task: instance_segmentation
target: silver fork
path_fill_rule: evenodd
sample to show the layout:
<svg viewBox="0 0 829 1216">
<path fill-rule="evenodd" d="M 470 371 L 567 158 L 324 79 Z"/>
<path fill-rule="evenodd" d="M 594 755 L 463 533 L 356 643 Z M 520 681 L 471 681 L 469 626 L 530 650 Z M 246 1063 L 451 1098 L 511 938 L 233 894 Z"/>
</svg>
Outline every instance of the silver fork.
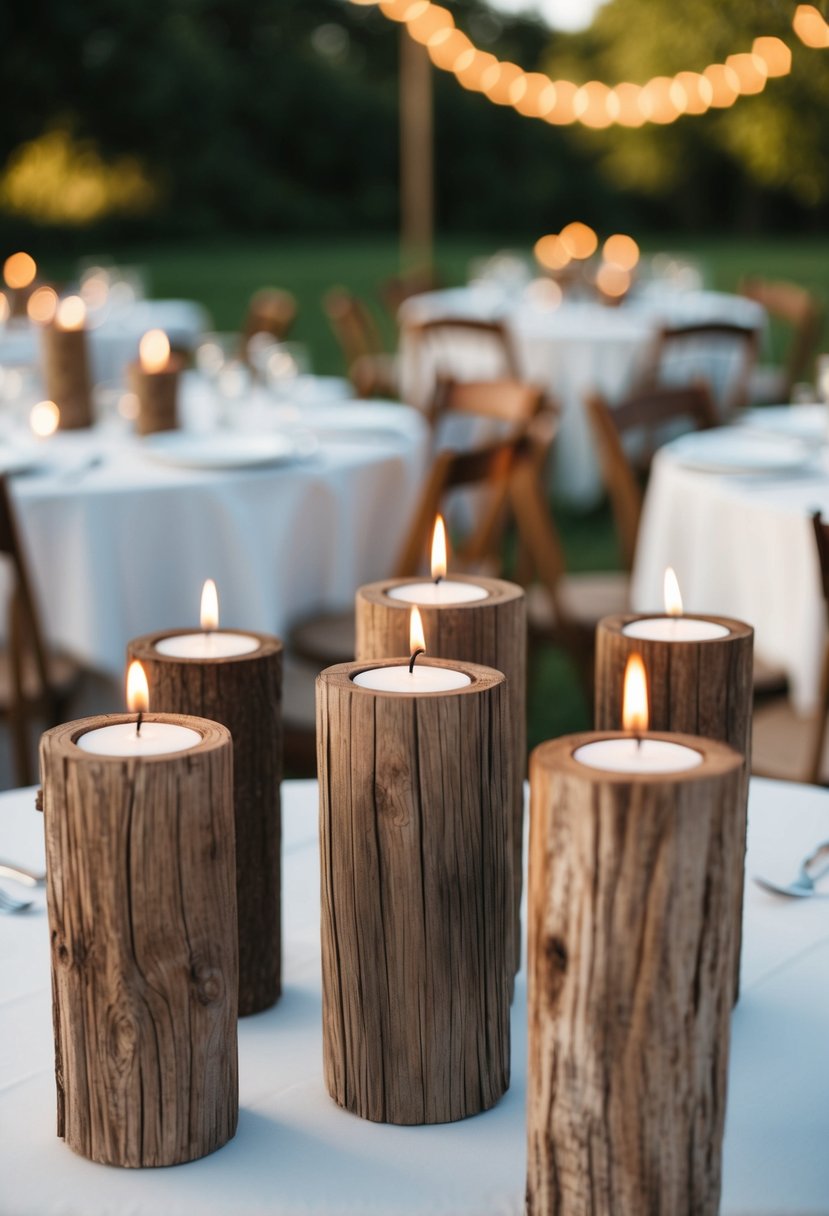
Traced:
<svg viewBox="0 0 829 1216">
<path fill-rule="evenodd" d="M 829 840 L 820 843 L 801 863 L 797 876 L 788 884 L 779 884 L 757 875 L 753 876 L 755 883 L 764 889 L 776 894 L 794 897 L 807 897 L 816 894 L 815 883 L 829 871 Z"/>
<path fill-rule="evenodd" d="M 0 887 L 0 912 L 12 914 L 23 912 L 31 907 L 33 901 L 29 900 L 19 900 L 9 895 Z"/>
</svg>

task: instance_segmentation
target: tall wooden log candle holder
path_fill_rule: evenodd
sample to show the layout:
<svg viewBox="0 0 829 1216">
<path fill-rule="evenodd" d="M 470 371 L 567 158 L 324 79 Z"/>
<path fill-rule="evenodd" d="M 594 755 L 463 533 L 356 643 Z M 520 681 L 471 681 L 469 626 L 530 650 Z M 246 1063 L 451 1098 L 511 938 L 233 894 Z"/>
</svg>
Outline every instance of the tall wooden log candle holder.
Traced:
<svg viewBox="0 0 829 1216">
<path fill-rule="evenodd" d="M 739 823 L 740 843 L 733 915 L 735 926 L 734 992 L 736 1001 L 739 987 L 748 790 L 751 754 L 753 683 L 753 629 L 748 625 L 728 618 L 681 615 L 679 591 L 671 570 L 666 573 L 666 603 L 675 615 L 627 615 L 604 618 L 598 625 L 596 639 L 596 665 L 595 726 L 600 730 L 620 728 L 625 665 L 633 651 L 641 654 L 648 672 L 650 696 L 650 723 L 653 730 L 686 732 L 727 743 L 744 757 L 742 778 L 734 809 Z"/>
<path fill-rule="evenodd" d="M 180 355 L 172 353 L 167 335 L 162 330 L 150 330 L 143 336 L 139 345 L 139 360 L 128 365 L 127 372 L 128 382 L 138 401 L 135 429 L 138 435 L 146 435 L 175 429 L 179 426 L 178 411 L 178 391 L 180 375 L 184 368 L 184 360 Z"/>
<path fill-rule="evenodd" d="M 64 430 L 91 427 L 93 422 L 91 378 L 89 367 L 85 304 L 79 296 L 70 296 L 60 302 L 53 321 L 42 328 L 43 371 L 47 397 L 56 403 L 60 412 L 60 428 Z"/>
<path fill-rule="evenodd" d="M 527 645 L 525 596 L 521 587 L 502 580 L 451 574 L 450 580 L 433 573 L 433 580 L 392 579 L 360 587 L 356 596 L 356 658 L 361 661 L 405 653 L 408 639 L 409 615 L 413 602 L 419 607 L 431 653 L 441 658 L 481 664 L 503 672 L 506 677 L 509 720 L 508 731 L 514 754 L 509 802 L 511 809 L 510 829 L 513 860 L 512 932 L 515 972 L 520 968 L 522 934 L 520 920 L 523 866 L 524 780 L 526 769 L 526 661 Z M 445 547 L 442 558 L 433 556 L 433 572 L 445 569 Z"/>
<path fill-rule="evenodd" d="M 42 737 L 40 750 L 46 844 L 59 1134 L 74 1151 L 96 1162 L 129 1167 L 176 1165 L 209 1154 L 235 1135 L 238 1112 L 237 1049 L 237 965 L 231 740 L 225 727 L 199 718 L 146 713 L 139 736 L 134 714 L 84 719 L 54 728 Z"/>
<path fill-rule="evenodd" d="M 317 729 L 320 789 L 324 1073 L 329 1093 L 340 1106 L 366 1119 L 399 1124 L 424 1124 L 458 1120 L 492 1107 L 509 1087 L 509 995 L 513 967 L 505 925 L 511 877 L 507 811 L 512 758 L 507 727 L 508 703 L 503 674 L 477 665 L 419 658 L 412 677 L 418 692 L 396 691 L 409 676 L 408 664 L 399 660 L 334 666 L 322 672 L 317 681 Z"/>
<path fill-rule="evenodd" d="M 529 890 L 528 1213 L 533 1216 L 640 1216 L 647 1212 L 686 1216 L 716 1216 L 719 1204 L 732 986 L 733 918 L 741 834 L 733 810 L 742 777 L 742 757 L 722 743 L 687 735 L 645 734 L 640 742 L 617 731 L 561 738 L 537 748 L 531 758 L 531 833 Z"/>
<path fill-rule="evenodd" d="M 203 595 L 203 631 L 163 631 L 132 640 L 128 647 L 128 658 L 139 660 L 146 671 L 153 704 L 167 712 L 196 714 L 222 723 L 232 733 L 234 764 L 234 791 L 239 947 L 239 1016 L 246 1016 L 273 1006 L 281 994 L 281 809 L 280 790 L 282 775 L 282 643 L 273 636 L 219 631 L 215 586 L 210 579 Z"/>
</svg>

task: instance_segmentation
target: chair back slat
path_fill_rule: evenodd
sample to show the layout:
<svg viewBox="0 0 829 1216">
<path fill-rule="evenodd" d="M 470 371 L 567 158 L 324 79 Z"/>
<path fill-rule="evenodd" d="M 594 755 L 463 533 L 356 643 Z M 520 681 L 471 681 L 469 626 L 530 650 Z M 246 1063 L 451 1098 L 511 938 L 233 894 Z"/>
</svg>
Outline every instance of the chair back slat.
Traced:
<svg viewBox="0 0 829 1216">
<path fill-rule="evenodd" d="M 677 387 L 705 382 L 717 407 L 721 420 L 748 403 L 750 376 L 757 362 L 759 351 L 759 334 L 755 328 L 724 322 L 700 322 L 662 328 L 657 335 L 640 387 L 666 386 Z"/>
</svg>

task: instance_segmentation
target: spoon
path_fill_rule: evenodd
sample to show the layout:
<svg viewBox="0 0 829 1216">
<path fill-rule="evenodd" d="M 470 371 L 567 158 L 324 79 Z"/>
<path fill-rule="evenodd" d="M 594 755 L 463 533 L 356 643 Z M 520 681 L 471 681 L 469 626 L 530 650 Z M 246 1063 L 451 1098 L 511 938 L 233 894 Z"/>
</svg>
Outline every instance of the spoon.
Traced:
<svg viewBox="0 0 829 1216">
<path fill-rule="evenodd" d="M 824 875 L 829 872 L 829 841 L 824 841 L 818 845 L 802 862 L 797 876 L 788 884 L 780 884 L 758 875 L 753 876 L 754 882 L 762 888 L 776 894 L 792 897 L 806 897 L 822 894 L 816 891 L 815 883 Z"/>
</svg>

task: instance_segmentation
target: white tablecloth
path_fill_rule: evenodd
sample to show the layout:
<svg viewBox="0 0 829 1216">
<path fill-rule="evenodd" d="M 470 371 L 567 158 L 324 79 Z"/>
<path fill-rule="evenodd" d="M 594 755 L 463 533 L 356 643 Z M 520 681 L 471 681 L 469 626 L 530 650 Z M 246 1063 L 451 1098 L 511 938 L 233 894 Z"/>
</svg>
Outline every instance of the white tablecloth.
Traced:
<svg viewBox="0 0 829 1216">
<path fill-rule="evenodd" d="M 283 785 L 284 996 L 274 1009 L 239 1023 L 241 1119 L 236 1139 L 209 1158 L 177 1168 L 136 1172 L 94 1165 L 74 1155 L 56 1136 L 48 935 L 43 896 L 34 912 L 0 918 L 0 1215 L 9 1216 L 291 1216 L 519 1216 L 523 1211 L 525 1149 L 526 996 L 524 971 L 518 977 L 512 1015 L 512 1086 L 493 1111 L 453 1125 L 407 1128 L 371 1124 L 340 1110 L 328 1097 L 322 1080 L 316 782 L 291 782 Z M 829 925 L 825 901 L 784 901 L 747 883 L 741 997 L 734 1015 L 724 1158 L 722 1216 L 825 1216 L 829 1209 L 829 1102 L 825 1099 L 829 1066 Z M 794 873 L 798 859 L 816 842 L 829 836 L 829 793 L 756 779 L 752 782 L 747 871 Z M 42 822 L 33 808 L 33 790 L 0 795 L 0 855 L 42 866 Z"/>
<path fill-rule="evenodd" d="M 826 617 L 810 515 L 819 508 L 829 518 L 829 464 L 818 448 L 824 432 L 825 407 L 803 406 L 751 411 L 744 416 L 744 426 L 773 433 L 776 426 L 784 443 L 799 435 L 815 454 L 811 465 L 785 473 L 716 473 L 683 467 L 678 457 L 683 441 L 663 447 L 654 460 L 639 532 L 632 586 L 632 605 L 637 611 L 661 610 L 663 571 L 668 564 L 676 568 L 686 611 L 727 615 L 744 620 L 755 627 L 757 653 L 765 660 L 787 671 L 794 704 L 805 714 L 817 706 Z M 713 456 L 721 439 L 717 430 L 693 438 L 709 445 Z"/>
<path fill-rule="evenodd" d="M 553 485 L 558 495 L 576 505 L 591 506 L 600 498 L 601 483 L 588 422 L 582 407 L 585 395 L 596 390 L 613 402 L 623 396 L 644 366 L 657 331 L 662 325 L 717 321 L 735 322 L 760 330 L 765 326 L 765 311 L 753 301 L 723 293 L 707 291 L 650 293 L 614 309 L 592 301 L 565 301 L 553 310 L 523 299 L 506 299 L 494 286 L 475 286 L 428 293 L 410 298 L 401 308 L 401 373 L 404 399 L 421 407 L 428 400 L 436 368 L 423 360 L 405 327 L 436 318 L 459 316 L 503 320 L 510 334 L 523 377 L 546 388 L 562 406 L 562 420 L 556 442 Z M 461 378 L 483 378 L 504 372 L 492 359 L 485 339 L 455 338 L 451 350 L 440 349 L 440 369 Z"/>
<path fill-rule="evenodd" d="M 418 412 L 395 403 L 338 403 L 332 406 L 239 407 L 239 418 L 250 428 L 310 432 L 320 445 L 312 455 L 273 467 L 212 471 L 168 467 L 150 459 L 134 438 L 105 428 L 57 435 L 40 448 L 46 469 L 12 479 L 14 498 L 48 638 L 90 668 L 121 679 L 127 640 L 151 630 L 197 625 L 200 589 L 206 576 L 217 580 L 224 627 L 282 633 L 297 616 L 319 608 L 341 608 L 351 604 L 357 586 L 388 574 L 418 495 L 426 459 L 427 426 Z M 187 392 L 191 408 L 204 404 L 197 393 Z M 99 455 L 104 463 L 85 470 L 85 461 Z"/>
<path fill-rule="evenodd" d="M 143 300 L 112 309 L 99 317 L 92 315 L 89 326 L 89 352 L 93 382 L 119 383 L 123 381 L 125 364 L 137 358 L 139 342 L 144 333 L 153 328 L 163 328 L 174 346 L 188 350 L 194 349 L 200 336 L 209 325 L 209 315 L 201 305 L 187 300 Z M 13 323 L 0 330 L 0 367 L 38 365 L 40 358 L 40 332 L 37 326 Z"/>
</svg>

